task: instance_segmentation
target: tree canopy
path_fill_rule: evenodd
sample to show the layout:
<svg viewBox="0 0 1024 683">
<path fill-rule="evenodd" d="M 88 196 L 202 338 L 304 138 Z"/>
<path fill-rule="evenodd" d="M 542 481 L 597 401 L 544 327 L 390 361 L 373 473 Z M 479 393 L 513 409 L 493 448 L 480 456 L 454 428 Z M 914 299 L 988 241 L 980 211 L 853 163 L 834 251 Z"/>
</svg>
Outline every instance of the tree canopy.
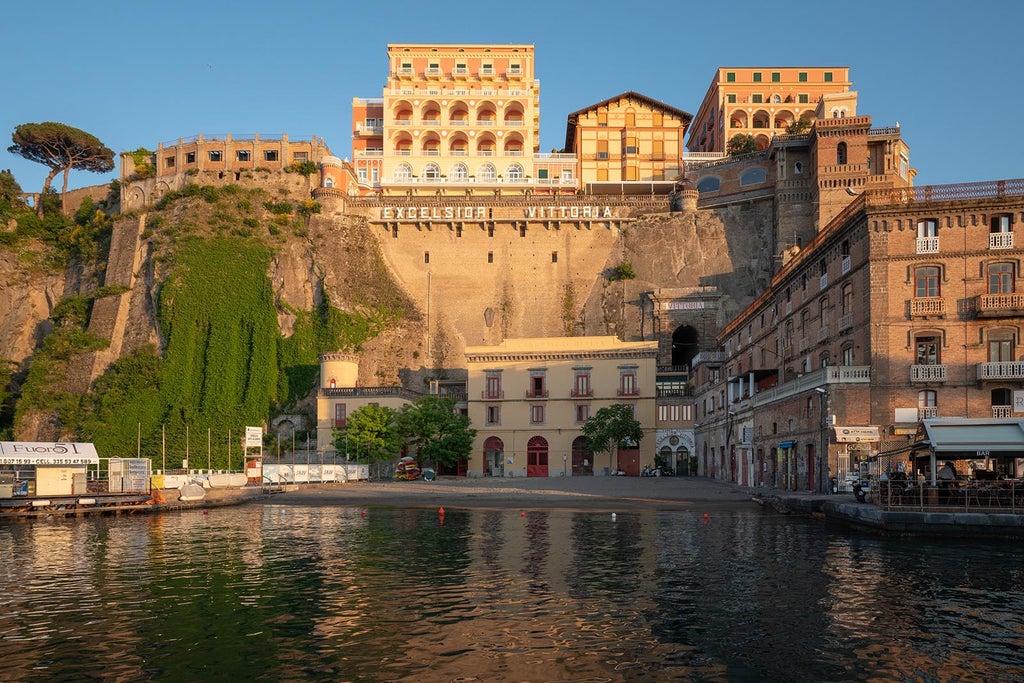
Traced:
<svg viewBox="0 0 1024 683">
<path fill-rule="evenodd" d="M 44 194 L 49 190 L 53 178 L 60 172 L 64 174 L 61 197 L 64 209 L 69 171 L 73 169 L 104 173 L 114 170 L 113 151 L 108 148 L 96 137 L 82 130 L 58 122 L 23 123 L 16 127 L 12 136 L 13 145 L 7 148 L 9 152 L 49 167 L 50 171 L 46 177 L 42 190 Z M 38 206 L 38 214 L 42 217 L 42 202 Z"/>
<path fill-rule="evenodd" d="M 354 411 L 347 417 L 344 428 L 334 430 L 334 441 L 337 452 L 351 456 L 355 460 L 371 462 L 377 462 L 394 459 L 399 455 L 402 447 L 402 438 L 398 431 L 396 421 L 396 411 L 387 407 L 371 405 L 366 405 Z"/>
<path fill-rule="evenodd" d="M 639 444 L 643 437 L 642 425 L 636 420 L 630 407 L 623 404 L 614 404 L 600 409 L 584 423 L 581 431 L 587 442 L 589 450 L 594 453 L 608 452 L 609 456 L 609 468 L 612 469 L 612 456 L 618 449 L 630 443 Z"/>
<path fill-rule="evenodd" d="M 403 406 L 397 415 L 397 420 L 399 431 L 410 445 L 415 447 L 420 460 L 435 463 L 440 466 L 451 466 L 470 455 L 476 430 L 469 427 L 470 422 L 468 416 L 455 411 L 455 403 L 452 399 L 433 396 L 427 396 Z"/>
<path fill-rule="evenodd" d="M 738 133 L 728 141 L 727 150 L 728 155 L 732 156 L 749 153 L 757 151 L 757 146 L 755 138 L 751 135 L 747 134 Z"/>
</svg>

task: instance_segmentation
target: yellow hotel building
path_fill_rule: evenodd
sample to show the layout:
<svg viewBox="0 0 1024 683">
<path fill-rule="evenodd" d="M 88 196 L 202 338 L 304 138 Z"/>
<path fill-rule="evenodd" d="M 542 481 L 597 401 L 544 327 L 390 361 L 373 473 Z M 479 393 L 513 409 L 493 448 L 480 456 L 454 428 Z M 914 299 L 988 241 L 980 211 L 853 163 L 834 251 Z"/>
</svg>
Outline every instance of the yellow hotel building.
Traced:
<svg viewBox="0 0 1024 683">
<path fill-rule="evenodd" d="M 570 114 L 564 150 L 545 153 L 540 152 L 540 85 L 534 74 L 534 45 L 478 45 L 388 44 L 389 71 L 381 98 L 353 98 L 352 164 L 360 194 L 407 195 L 542 195 L 575 194 L 580 190 L 595 191 L 591 184 L 615 181 L 614 191 L 651 192 L 650 181 L 667 181 L 680 174 L 684 140 L 690 114 L 630 91 Z"/>
</svg>

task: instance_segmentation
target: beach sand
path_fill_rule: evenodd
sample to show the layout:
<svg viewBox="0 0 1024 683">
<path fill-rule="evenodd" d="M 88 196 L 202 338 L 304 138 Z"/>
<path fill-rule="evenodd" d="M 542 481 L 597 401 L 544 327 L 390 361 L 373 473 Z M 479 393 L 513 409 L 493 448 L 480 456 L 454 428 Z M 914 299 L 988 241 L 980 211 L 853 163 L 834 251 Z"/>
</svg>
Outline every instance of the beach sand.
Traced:
<svg viewBox="0 0 1024 683">
<path fill-rule="evenodd" d="M 458 509 L 543 509 L 616 510 L 658 510 L 703 509 L 754 505 L 749 489 L 713 480 L 694 477 L 612 477 L 492 478 L 439 478 L 434 481 L 365 481 L 301 488 L 270 496 L 265 501 L 270 504 L 364 507 L 407 507 Z"/>
</svg>

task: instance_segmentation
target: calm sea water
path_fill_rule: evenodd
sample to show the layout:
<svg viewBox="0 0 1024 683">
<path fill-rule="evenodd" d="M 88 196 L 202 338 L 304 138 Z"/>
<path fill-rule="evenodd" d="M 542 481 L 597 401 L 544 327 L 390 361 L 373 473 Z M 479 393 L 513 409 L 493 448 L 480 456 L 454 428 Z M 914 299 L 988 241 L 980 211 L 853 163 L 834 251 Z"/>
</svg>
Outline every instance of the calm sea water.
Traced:
<svg viewBox="0 0 1024 683">
<path fill-rule="evenodd" d="M 0 680 L 9 681 L 753 681 L 1024 681 L 1024 551 L 1018 543 L 882 539 L 828 526 L 815 520 L 781 516 L 754 507 L 696 512 L 595 514 L 567 511 L 448 511 L 443 521 L 431 510 L 337 508 L 255 505 L 155 516 L 21 522 L 0 526 Z"/>
</svg>

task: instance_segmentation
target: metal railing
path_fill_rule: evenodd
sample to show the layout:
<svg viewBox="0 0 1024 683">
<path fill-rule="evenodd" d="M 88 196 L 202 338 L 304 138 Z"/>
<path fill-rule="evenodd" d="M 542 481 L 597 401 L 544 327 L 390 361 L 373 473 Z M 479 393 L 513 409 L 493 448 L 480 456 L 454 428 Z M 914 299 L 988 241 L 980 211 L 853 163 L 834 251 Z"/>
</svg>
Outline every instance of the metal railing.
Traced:
<svg viewBox="0 0 1024 683">
<path fill-rule="evenodd" d="M 903 510 L 1018 514 L 1024 512 L 1024 481 L 1018 480 L 987 481 L 983 480 L 974 480 L 950 482 L 940 482 L 934 485 L 927 481 L 912 480 L 904 481 L 884 481 L 872 480 L 867 500 L 885 510 Z"/>
</svg>

